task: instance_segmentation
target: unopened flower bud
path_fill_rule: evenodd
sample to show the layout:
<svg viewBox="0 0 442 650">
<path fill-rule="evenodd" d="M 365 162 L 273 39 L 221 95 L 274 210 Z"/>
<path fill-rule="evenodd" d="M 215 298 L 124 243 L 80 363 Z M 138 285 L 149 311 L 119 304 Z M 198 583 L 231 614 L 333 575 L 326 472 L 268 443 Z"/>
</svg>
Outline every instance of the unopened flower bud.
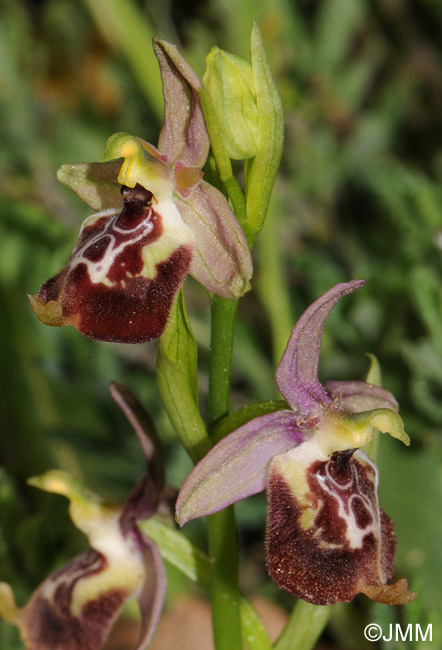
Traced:
<svg viewBox="0 0 442 650">
<path fill-rule="evenodd" d="M 283 113 L 281 99 L 273 79 L 258 26 L 254 23 L 251 34 L 251 51 L 250 62 L 216 48 L 212 49 L 206 60 L 206 70 L 203 76 L 202 87 L 199 91 L 211 144 L 221 180 L 227 187 L 233 176 L 231 159 L 248 160 L 244 178 L 246 202 L 246 212 L 243 226 L 250 247 L 263 225 L 273 185 L 282 154 L 283 142 Z"/>
<path fill-rule="evenodd" d="M 213 47 L 206 59 L 206 67 L 202 81 L 203 89 L 210 101 L 217 116 L 217 121 L 223 140 L 224 147 L 229 157 L 236 160 L 243 160 L 256 156 L 259 133 L 258 128 L 258 112 L 254 82 L 251 64 L 245 60 L 237 56 Z"/>
</svg>

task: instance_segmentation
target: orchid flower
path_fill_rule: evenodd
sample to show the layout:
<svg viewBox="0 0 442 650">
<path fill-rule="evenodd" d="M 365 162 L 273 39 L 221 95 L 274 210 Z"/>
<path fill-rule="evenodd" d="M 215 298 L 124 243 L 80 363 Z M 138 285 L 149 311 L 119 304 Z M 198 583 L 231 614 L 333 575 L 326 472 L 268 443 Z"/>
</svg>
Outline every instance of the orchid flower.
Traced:
<svg viewBox="0 0 442 650">
<path fill-rule="evenodd" d="M 266 489 L 268 498 L 267 542 L 267 565 L 270 576 L 278 586 L 295 596 L 317 605 L 326 605 L 349 601 L 360 592 L 374 600 L 392 604 L 406 603 L 415 597 L 403 579 L 392 585 L 385 584 L 392 578 L 396 542 L 392 521 L 379 508 L 377 496 L 378 474 L 376 466 L 360 448 L 380 432 L 388 433 L 408 445 L 409 440 L 397 411 L 397 403 L 391 393 L 381 387 L 360 381 L 332 381 L 321 385 L 317 376 L 320 348 L 324 325 L 332 309 L 342 297 L 353 292 L 364 284 L 363 279 L 335 286 L 314 302 L 295 325 L 276 373 L 277 385 L 290 408 L 266 414 L 251 420 L 224 438 L 197 464 L 180 491 L 176 507 L 178 522 L 182 525 L 191 519 L 215 513 L 236 501 Z"/>
<path fill-rule="evenodd" d="M 91 548 L 50 575 L 37 589 L 23 608 L 17 608 L 10 586 L 0 582 L 0 615 L 18 628 L 27 650 L 97 650 L 101 648 L 114 621 L 126 600 L 132 596 L 137 597 L 141 613 L 141 627 L 136 650 L 143 650 L 151 641 L 162 611 L 167 583 L 165 568 L 157 546 L 138 528 L 137 521 L 146 519 L 153 515 L 159 505 L 164 483 L 163 470 L 158 458 L 158 444 L 150 421 L 145 411 L 126 388 L 113 383 L 110 391 L 132 424 L 147 459 L 147 475 L 138 482 L 123 508 L 94 494 L 79 484 L 66 471 L 52 470 L 41 476 L 30 479 L 29 483 L 44 490 L 66 496 L 70 502 L 70 516 L 77 527 L 87 535 Z"/>
<path fill-rule="evenodd" d="M 157 148 L 139 138 L 123 133 L 114 134 L 108 141 L 100 163 L 62 165 L 57 178 L 70 187 L 96 212 L 85 221 L 66 267 L 42 285 L 39 294 L 30 297 L 35 314 L 45 325 L 73 325 L 85 336 L 106 341 L 137 343 L 154 340 L 163 332 L 174 297 L 188 272 L 210 291 L 222 297 L 237 299 L 248 289 L 252 271 L 250 252 L 239 223 L 222 193 L 204 181 L 201 169 L 205 163 L 210 145 L 198 92 L 201 85 L 195 73 L 181 56 L 175 46 L 154 38 L 154 50 L 160 66 L 165 104 L 164 121 Z"/>
</svg>

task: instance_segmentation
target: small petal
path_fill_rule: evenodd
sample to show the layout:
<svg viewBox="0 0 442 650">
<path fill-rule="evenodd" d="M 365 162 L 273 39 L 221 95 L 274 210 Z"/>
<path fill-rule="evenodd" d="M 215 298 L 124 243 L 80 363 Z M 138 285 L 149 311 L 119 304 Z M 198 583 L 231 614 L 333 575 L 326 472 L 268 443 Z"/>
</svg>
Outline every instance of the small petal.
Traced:
<svg viewBox="0 0 442 650">
<path fill-rule="evenodd" d="M 224 438 L 198 463 L 185 482 L 178 496 L 176 507 L 177 519 L 181 525 L 194 518 L 212 514 L 243 498 L 257 493 L 265 489 L 265 478 L 268 464 L 275 454 L 281 454 L 301 443 L 304 438 L 298 426 L 298 421 L 292 412 L 281 410 L 254 419 Z"/>
<path fill-rule="evenodd" d="M 113 161 L 104 163 L 89 163 L 67 164 L 63 165 L 57 172 L 57 179 L 75 192 L 83 202 L 96 211 L 106 210 L 111 208 L 120 212 L 123 206 L 123 201 L 117 179 L 121 168 L 121 161 Z"/>
<path fill-rule="evenodd" d="M 317 605 L 329 605 L 339 602 L 348 602 L 358 593 L 363 592 L 375 599 L 396 604 L 408 602 L 415 596 L 401 586 L 384 584 L 392 577 L 396 543 L 393 526 L 388 516 L 379 511 L 377 499 L 377 468 L 364 453 L 350 450 L 333 454 L 329 460 L 310 460 L 300 444 L 297 450 L 274 459 L 270 467 L 267 483 L 269 506 L 267 537 L 267 559 L 269 574 L 278 586 L 295 596 Z M 299 463 L 294 463 L 295 454 L 299 450 Z"/>
<path fill-rule="evenodd" d="M 202 181 L 193 191 L 188 198 L 177 197 L 176 202 L 184 221 L 193 231 L 196 238 L 195 251 L 190 270 L 191 275 L 210 291 L 220 296 L 235 299 L 239 298 L 249 288 L 249 281 L 252 275 L 252 263 L 249 249 L 242 230 L 226 199 L 217 189 Z"/>
<path fill-rule="evenodd" d="M 333 399 L 334 407 L 340 410 L 347 411 L 355 413 L 377 409 L 386 408 L 398 412 L 398 404 L 392 393 L 381 387 L 373 384 L 361 381 L 329 381 L 324 383 L 324 387 Z"/>
<path fill-rule="evenodd" d="M 141 545 L 144 562 L 144 567 L 146 576 L 144 584 L 138 596 L 137 596 L 141 613 L 141 627 L 138 641 L 135 650 L 144 650 L 151 641 L 161 616 L 167 588 L 167 577 L 163 561 L 156 545 L 146 536 L 141 531 L 137 531 Z"/>
<path fill-rule="evenodd" d="M 331 406 L 331 398 L 318 381 L 318 372 L 319 356 L 324 325 L 332 309 L 342 297 L 355 291 L 366 283 L 364 279 L 336 285 L 320 297 L 307 309 L 296 323 L 276 372 L 276 382 L 281 393 L 289 404 L 294 410 L 307 415 L 314 414 L 320 406 Z"/>
<path fill-rule="evenodd" d="M 140 343 L 158 338 L 164 329 L 173 300 L 187 273 L 192 259 L 194 243 L 193 235 L 183 222 L 172 199 L 156 205 L 150 192 L 138 186 L 132 190 L 123 188 L 124 207 L 119 214 L 111 210 L 97 213 L 85 221 L 67 266 L 55 276 L 43 284 L 38 295 L 31 300 L 36 314 L 46 325 L 74 325 L 83 335 L 100 340 L 129 343 Z"/>
<path fill-rule="evenodd" d="M 180 160 L 188 166 L 202 168 L 206 161 L 210 145 L 198 92 L 201 85 L 195 73 L 181 55 L 176 46 L 160 39 L 154 38 L 153 42 L 155 54 L 159 63 L 163 86 L 163 92 L 165 105 L 164 122 L 159 138 L 158 149 L 167 155 L 169 164 Z"/>
<path fill-rule="evenodd" d="M 174 166 L 174 183 L 176 191 L 184 198 L 187 198 L 191 194 L 193 190 L 201 181 L 204 174 L 200 169 L 193 167 L 189 167 L 178 161 Z"/>
</svg>

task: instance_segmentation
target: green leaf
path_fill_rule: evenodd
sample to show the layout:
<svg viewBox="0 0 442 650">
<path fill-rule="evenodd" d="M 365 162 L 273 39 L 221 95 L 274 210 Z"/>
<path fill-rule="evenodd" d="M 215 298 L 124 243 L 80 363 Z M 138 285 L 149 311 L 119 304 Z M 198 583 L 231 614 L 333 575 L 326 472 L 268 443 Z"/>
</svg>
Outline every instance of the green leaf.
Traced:
<svg viewBox="0 0 442 650">
<path fill-rule="evenodd" d="M 196 462 L 210 449 L 211 445 L 198 406 L 197 373 L 197 346 L 187 316 L 183 294 L 180 292 L 172 307 L 166 328 L 159 340 L 157 363 L 157 384 L 164 405 L 174 429 L 192 460 Z"/>
<path fill-rule="evenodd" d="M 210 584 L 210 572 L 211 564 L 208 555 L 195 544 L 188 539 L 179 531 L 165 524 L 158 517 L 153 517 L 138 526 L 158 545 L 163 558 L 177 568 L 192 581 L 197 583 L 204 589 L 208 591 Z"/>
<path fill-rule="evenodd" d="M 270 650 L 271 646 L 267 631 L 259 615 L 249 601 L 243 597 L 240 602 L 241 630 L 243 640 L 249 649 L 250 650 Z"/>
</svg>

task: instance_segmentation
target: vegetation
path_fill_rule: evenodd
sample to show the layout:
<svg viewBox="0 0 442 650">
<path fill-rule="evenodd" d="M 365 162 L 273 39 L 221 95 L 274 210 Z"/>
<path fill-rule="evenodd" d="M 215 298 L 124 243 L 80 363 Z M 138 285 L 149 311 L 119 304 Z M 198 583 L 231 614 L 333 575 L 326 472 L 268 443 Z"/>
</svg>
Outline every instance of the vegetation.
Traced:
<svg viewBox="0 0 442 650">
<path fill-rule="evenodd" d="M 55 179 L 62 163 L 98 160 L 108 135 L 124 130 L 156 143 L 161 123 L 162 99 L 159 75 L 150 40 L 153 34 L 180 45 L 180 50 L 201 78 L 205 57 L 213 44 L 248 59 L 252 19 L 257 19 L 285 112 L 285 148 L 266 223 L 254 250 L 253 289 L 240 303 L 236 325 L 231 402 L 232 410 L 262 400 L 278 399 L 273 376 L 294 323 L 309 303 L 336 283 L 365 277 L 367 286 L 337 308 L 327 323 L 322 347 L 320 375 L 322 379 L 364 379 L 369 363 L 365 353 L 375 354 L 382 368 L 382 384 L 396 396 L 411 444 L 408 450 L 382 436 L 378 455 L 380 503 L 394 521 L 398 542 L 396 570 L 420 596 L 407 606 L 395 608 L 358 597 L 349 605 L 335 606 L 323 637 L 324 648 L 350 650 L 373 646 L 362 637 L 368 622 L 433 624 L 433 647 L 442 642 L 442 521 L 442 398 L 442 131 L 441 4 L 417 0 L 326 0 L 322 2 L 275 0 L 211 0 L 201 3 L 129 0 L 4 0 L 0 33 L 0 265 L 1 278 L 0 503 L 0 579 L 12 583 L 22 603 L 50 571 L 86 547 L 85 539 L 71 526 L 64 503 L 58 496 L 41 494 L 26 485 L 27 478 L 54 467 L 66 470 L 99 493 L 123 501 L 145 467 L 135 439 L 107 390 L 111 379 L 129 386 L 152 415 L 164 447 L 167 482 L 178 489 L 193 465 L 179 444 L 159 398 L 155 377 L 156 343 L 132 346 L 89 341 L 72 328 L 48 328 L 36 321 L 26 295 L 37 292 L 41 283 L 64 266 L 86 213 L 85 206 Z M 244 591 L 267 595 L 290 611 L 294 600 L 270 583 L 264 571 L 263 526 L 266 504 L 262 495 L 237 504 Z M 188 277 L 184 289 L 190 321 L 198 344 L 200 400 L 204 413 L 208 412 L 209 306 L 205 290 Z M 23 648 L 14 629 L 0 622 L 0 646 L 6 650 Z M 191 585 L 169 566 L 170 602 Z M 204 526 L 199 520 L 182 529 L 193 541 L 203 544 Z M 393 647 L 382 640 L 377 647 Z"/>
</svg>

